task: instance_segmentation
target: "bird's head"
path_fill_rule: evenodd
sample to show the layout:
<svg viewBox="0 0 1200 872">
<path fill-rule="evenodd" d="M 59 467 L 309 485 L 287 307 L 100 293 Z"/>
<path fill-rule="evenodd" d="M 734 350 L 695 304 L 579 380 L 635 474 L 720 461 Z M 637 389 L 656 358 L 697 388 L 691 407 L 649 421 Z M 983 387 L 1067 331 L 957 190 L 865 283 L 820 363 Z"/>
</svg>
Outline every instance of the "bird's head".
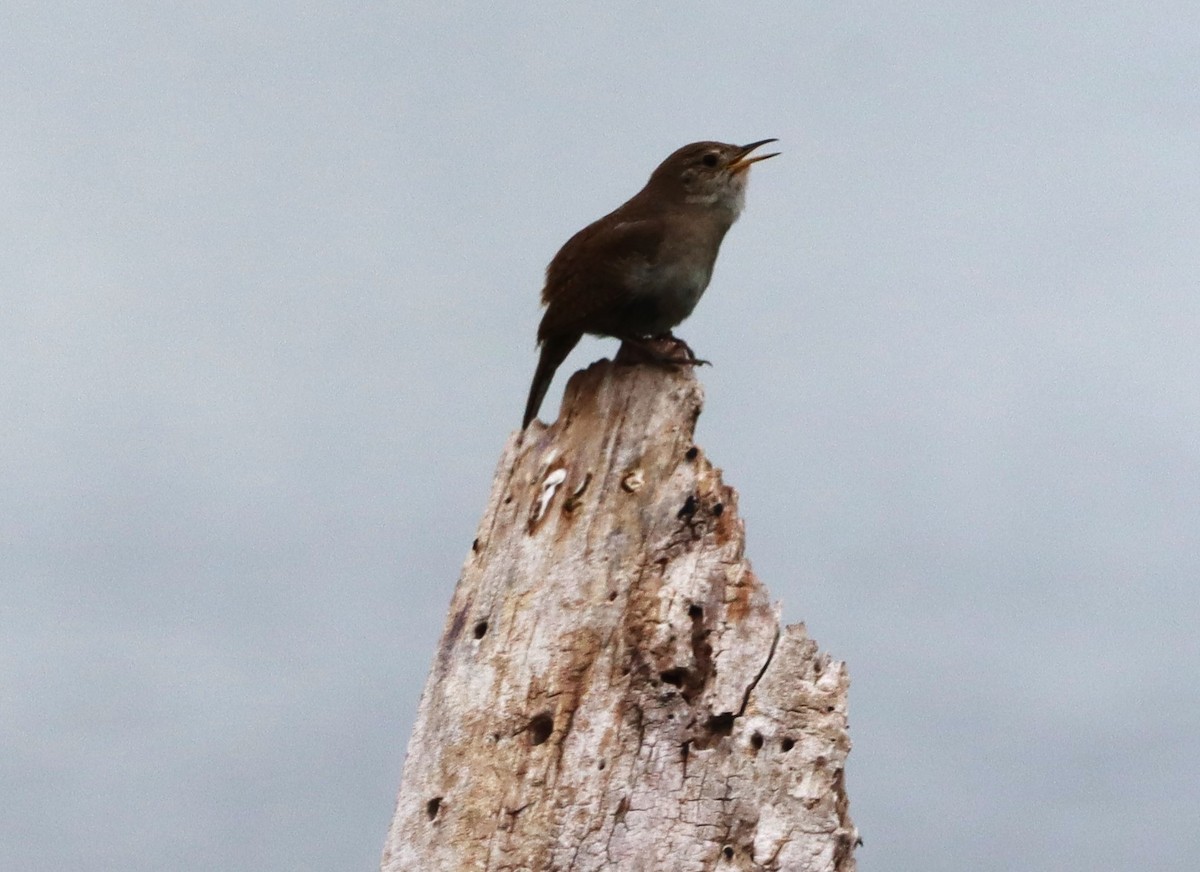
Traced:
<svg viewBox="0 0 1200 872">
<path fill-rule="evenodd" d="M 741 211 L 749 168 L 752 164 L 778 155 L 774 153 L 751 156 L 751 152 L 763 145 L 777 140 L 765 139 L 746 145 L 739 145 L 710 141 L 697 142 L 682 147 L 665 159 L 651 175 L 646 188 L 686 204 L 726 209 L 732 211 L 734 218 Z"/>
</svg>

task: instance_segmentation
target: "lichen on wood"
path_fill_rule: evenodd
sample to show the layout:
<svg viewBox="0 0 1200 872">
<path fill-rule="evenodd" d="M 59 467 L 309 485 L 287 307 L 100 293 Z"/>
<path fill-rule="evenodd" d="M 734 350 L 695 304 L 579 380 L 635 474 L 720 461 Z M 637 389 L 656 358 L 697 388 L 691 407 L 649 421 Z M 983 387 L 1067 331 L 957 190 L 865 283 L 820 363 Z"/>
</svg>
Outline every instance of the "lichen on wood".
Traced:
<svg viewBox="0 0 1200 872">
<path fill-rule="evenodd" d="M 733 491 L 692 440 L 703 392 L 690 369 L 599 362 L 571 377 L 558 421 L 547 428 L 538 421 L 506 443 L 485 514 L 457 585 L 412 735 L 382 865 L 384 872 L 485 870 L 489 872 L 619 870 L 799 870 L 851 872 L 857 833 L 849 819 L 843 775 L 848 750 L 845 667 L 819 652 L 802 625 L 780 627 L 779 613 L 744 557 L 744 530 Z"/>
</svg>

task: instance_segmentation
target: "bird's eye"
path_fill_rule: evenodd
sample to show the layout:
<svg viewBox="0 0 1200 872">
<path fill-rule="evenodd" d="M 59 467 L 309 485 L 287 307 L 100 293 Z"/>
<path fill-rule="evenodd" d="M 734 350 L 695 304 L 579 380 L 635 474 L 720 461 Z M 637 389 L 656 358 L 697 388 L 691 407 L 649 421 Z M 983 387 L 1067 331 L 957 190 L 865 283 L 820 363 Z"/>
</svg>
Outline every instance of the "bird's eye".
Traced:
<svg viewBox="0 0 1200 872">
<path fill-rule="evenodd" d="M 702 159 L 703 164 L 708 167 L 715 167 L 718 162 L 718 158 L 716 154 L 711 152 L 704 155 Z"/>
</svg>

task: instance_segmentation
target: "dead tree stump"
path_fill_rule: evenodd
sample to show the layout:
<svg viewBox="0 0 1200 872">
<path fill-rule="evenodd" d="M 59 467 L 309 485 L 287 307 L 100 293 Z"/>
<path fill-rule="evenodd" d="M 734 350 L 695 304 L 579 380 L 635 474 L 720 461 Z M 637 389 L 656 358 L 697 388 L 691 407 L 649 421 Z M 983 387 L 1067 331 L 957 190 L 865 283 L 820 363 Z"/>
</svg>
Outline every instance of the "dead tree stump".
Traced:
<svg viewBox="0 0 1200 872">
<path fill-rule="evenodd" d="M 691 371 L 599 362 L 571 377 L 558 422 L 547 428 L 537 422 L 507 441 L 488 506 L 460 578 L 419 708 L 382 864 L 383 872 L 739 870 L 853 871 L 857 833 L 849 817 L 843 775 L 848 748 L 845 665 L 819 653 L 802 624 L 780 628 L 778 612 L 744 557 L 744 532 L 733 491 L 692 441 L 703 393 Z"/>
</svg>

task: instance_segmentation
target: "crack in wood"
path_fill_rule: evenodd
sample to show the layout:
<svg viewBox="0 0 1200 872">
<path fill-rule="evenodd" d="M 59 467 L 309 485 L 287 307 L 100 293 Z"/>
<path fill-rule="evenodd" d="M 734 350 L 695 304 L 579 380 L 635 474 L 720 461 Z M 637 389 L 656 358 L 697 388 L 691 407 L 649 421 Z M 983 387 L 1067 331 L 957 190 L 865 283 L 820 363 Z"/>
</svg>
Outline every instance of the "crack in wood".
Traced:
<svg viewBox="0 0 1200 872">
<path fill-rule="evenodd" d="M 599 364 L 570 379 L 559 421 L 548 428 L 534 422 L 521 438 L 509 440 L 460 582 L 415 725 L 391 832 L 384 853 L 383 872 L 417 869 L 552 870 L 584 872 L 612 869 L 806 868 L 814 872 L 852 872 L 856 836 L 844 796 L 846 673 L 820 657 L 801 631 L 782 630 L 768 593 L 747 565 L 736 495 L 692 440 L 701 391 L 691 374 Z M 635 469 L 641 477 L 632 491 L 621 483 Z M 795 740 L 783 766 L 783 740 Z M 544 486 L 559 469 L 564 480 Z"/>
</svg>

